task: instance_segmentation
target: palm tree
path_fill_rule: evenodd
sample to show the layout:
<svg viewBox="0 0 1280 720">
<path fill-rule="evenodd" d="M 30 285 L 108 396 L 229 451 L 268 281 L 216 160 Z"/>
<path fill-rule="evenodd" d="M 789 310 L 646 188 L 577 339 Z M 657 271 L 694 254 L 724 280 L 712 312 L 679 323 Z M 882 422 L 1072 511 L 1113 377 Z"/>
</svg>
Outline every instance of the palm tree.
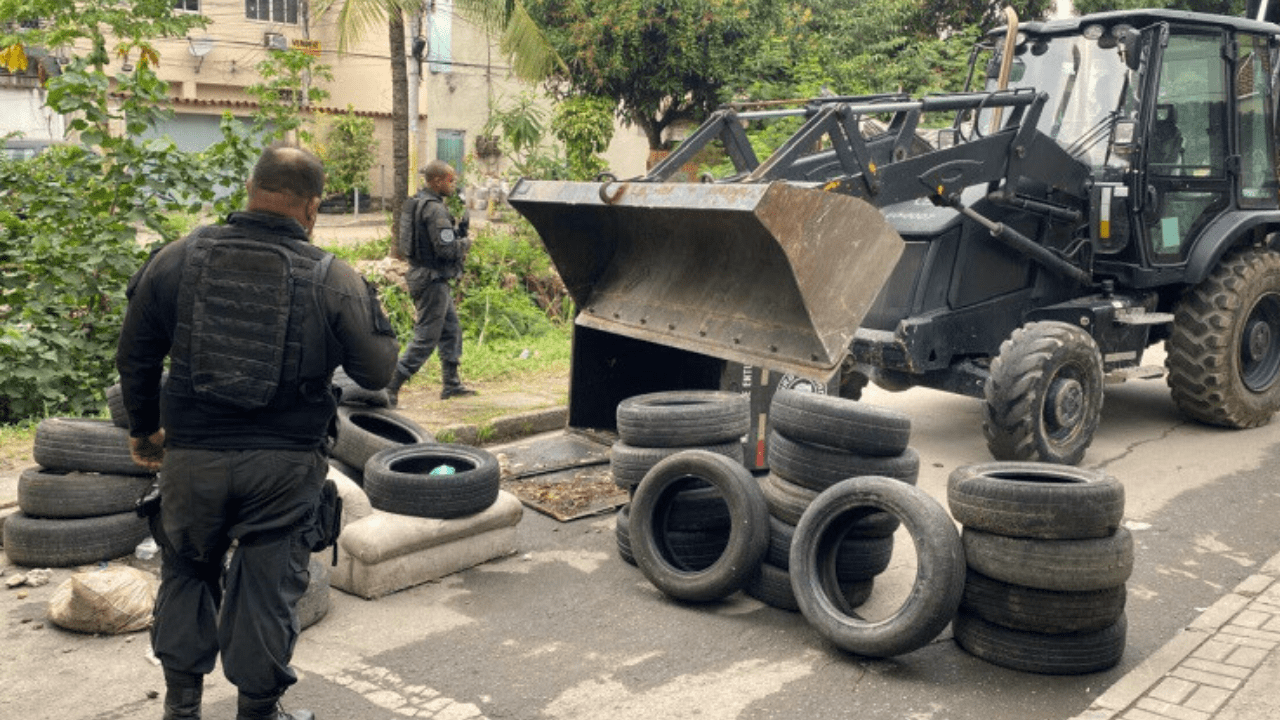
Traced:
<svg viewBox="0 0 1280 720">
<path fill-rule="evenodd" d="M 401 203 L 396 199 L 408 197 L 409 182 L 408 83 L 406 62 L 404 12 L 416 13 L 421 11 L 422 0 L 319 0 L 315 5 L 316 17 L 322 17 L 337 5 L 338 51 L 343 53 L 353 44 L 359 41 L 372 26 L 385 21 L 388 25 L 392 88 L 392 132 L 393 184 L 392 189 L 393 227 L 397 227 Z"/>
<path fill-rule="evenodd" d="M 315 6 L 317 17 L 321 17 L 336 6 L 338 10 L 339 52 L 344 52 L 375 24 L 387 21 L 392 83 L 392 103 L 393 199 L 406 198 L 409 193 L 409 138 L 408 75 L 406 62 L 404 13 L 421 13 L 424 0 L 318 0 Z M 455 0 L 459 14 L 470 19 L 491 35 L 500 36 L 502 49 L 511 59 L 513 70 L 522 79 L 532 82 L 543 80 L 554 70 L 565 66 L 518 0 Z M 393 227 L 399 227 L 400 201 L 392 201 Z"/>
</svg>

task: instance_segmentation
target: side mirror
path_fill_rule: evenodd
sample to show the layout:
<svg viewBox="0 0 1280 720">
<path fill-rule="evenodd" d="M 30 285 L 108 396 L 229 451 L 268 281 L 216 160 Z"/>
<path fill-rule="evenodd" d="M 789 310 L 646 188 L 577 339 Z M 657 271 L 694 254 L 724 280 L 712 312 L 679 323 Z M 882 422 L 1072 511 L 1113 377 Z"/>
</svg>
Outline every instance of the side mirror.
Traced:
<svg viewBox="0 0 1280 720">
<path fill-rule="evenodd" d="M 1131 30 L 1125 30 L 1120 33 L 1118 40 L 1121 55 L 1127 67 L 1133 71 L 1137 71 L 1141 63 L 1141 41 L 1142 37 L 1141 33 Z"/>
</svg>

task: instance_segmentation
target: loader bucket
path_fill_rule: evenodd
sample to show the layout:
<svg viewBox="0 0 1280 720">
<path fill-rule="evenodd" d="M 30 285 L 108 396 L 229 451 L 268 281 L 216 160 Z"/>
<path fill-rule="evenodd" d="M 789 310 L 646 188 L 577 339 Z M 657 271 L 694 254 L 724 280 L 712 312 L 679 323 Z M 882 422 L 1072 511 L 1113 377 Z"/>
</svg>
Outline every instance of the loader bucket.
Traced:
<svg viewBox="0 0 1280 720">
<path fill-rule="evenodd" d="M 855 331 L 902 253 L 903 241 L 875 207 L 860 200 L 811 187 L 779 182 L 768 184 L 650 183 L 646 182 L 598 183 L 524 180 L 512 190 L 508 202 L 534 225 L 578 308 L 578 325 L 746 364 L 811 376 L 827 373 L 842 361 Z"/>
</svg>

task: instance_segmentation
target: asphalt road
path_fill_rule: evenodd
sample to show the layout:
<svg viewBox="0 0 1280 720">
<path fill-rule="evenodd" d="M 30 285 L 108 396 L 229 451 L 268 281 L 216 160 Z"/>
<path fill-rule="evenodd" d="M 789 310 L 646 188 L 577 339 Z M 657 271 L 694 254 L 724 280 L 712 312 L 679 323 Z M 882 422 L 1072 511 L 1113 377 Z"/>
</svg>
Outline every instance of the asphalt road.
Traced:
<svg viewBox="0 0 1280 720">
<path fill-rule="evenodd" d="M 294 661 L 302 680 L 287 697 L 287 706 L 312 708 L 320 719 L 390 720 L 408 717 L 609 720 L 832 718 L 871 720 L 1045 720 L 1070 718 L 1280 549 L 1279 423 L 1249 431 L 1222 431 L 1186 421 L 1175 412 L 1163 380 L 1143 380 L 1108 388 L 1101 427 L 1083 465 L 1115 474 L 1127 487 L 1126 523 L 1136 539 L 1136 568 L 1128 586 L 1128 642 L 1124 659 L 1112 670 L 1078 677 L 1039 676 L 1006 670 L 971 657 L 950 640 L 949 631 L 923 649 L 888 660 L 861 659 L 830 646 L 800 615 L 771 608 L 741 594 L 713 605 L 688 605 L 669 600 L 617 556 L 612 515 L 562 523 L 528 510 L 519 528 L 519 554 L 371 602 L 335 591 L 329 616 L 302 634 Z M 145 636 L 85 637 L 41 625 L 50 585 L 19 599 L 9 590 L 0 606 L 0 718 L 126 720 L 160 717 L 160 670 L 147 660 Z M 945 506 L 945 478 L 957 466 L 990 460 L 981 435 L 978 401 L 917 389 L 894 395 L 871 389 L 864 400 L 904 411 L 913 418 L 912 445 L 923 458 L 919 486 Z M 234 690 L 216 673 L 207 689 L 205 719 L 234 718 Z M 909 581 L 909 552 L 900 552 L 876 589 L 880 603 Z"/>
</svg>

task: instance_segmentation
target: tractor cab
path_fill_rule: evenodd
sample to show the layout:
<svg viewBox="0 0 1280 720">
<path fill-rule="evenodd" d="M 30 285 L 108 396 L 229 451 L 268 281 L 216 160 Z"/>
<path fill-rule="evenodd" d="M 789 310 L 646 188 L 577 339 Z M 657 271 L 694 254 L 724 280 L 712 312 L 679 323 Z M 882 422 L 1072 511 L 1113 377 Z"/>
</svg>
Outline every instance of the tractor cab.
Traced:
<svg viewBox="0 0 1280 720">
<path fill-rule="evenodd" d="M 1090 231 L 1094 272 L 1137 288 L 1163 285 L 1187 271 L 1189 261 L 1206 268 L 1221 251 L 1213 242 L 1227 233 L 1209 229 L 1239 210 L 1252 211 L 1278 208 L 1273 85 L 1277 47 L 1274 25 L 1230 17 L 1150 10 L 1101 14 L 1065 21 L 1026 24 L 1018 28 L 1007 82 L 1009 89 L 1033 88 L 1049 97 L 1037 128 L 1090 168 L 1092 174 Z M 995 89 L 1004 48 L 1002 30 L 992 34 L 985 87 Z M 1200 250 L 1202 236 L 1209 244 Z"/>
</svg>

